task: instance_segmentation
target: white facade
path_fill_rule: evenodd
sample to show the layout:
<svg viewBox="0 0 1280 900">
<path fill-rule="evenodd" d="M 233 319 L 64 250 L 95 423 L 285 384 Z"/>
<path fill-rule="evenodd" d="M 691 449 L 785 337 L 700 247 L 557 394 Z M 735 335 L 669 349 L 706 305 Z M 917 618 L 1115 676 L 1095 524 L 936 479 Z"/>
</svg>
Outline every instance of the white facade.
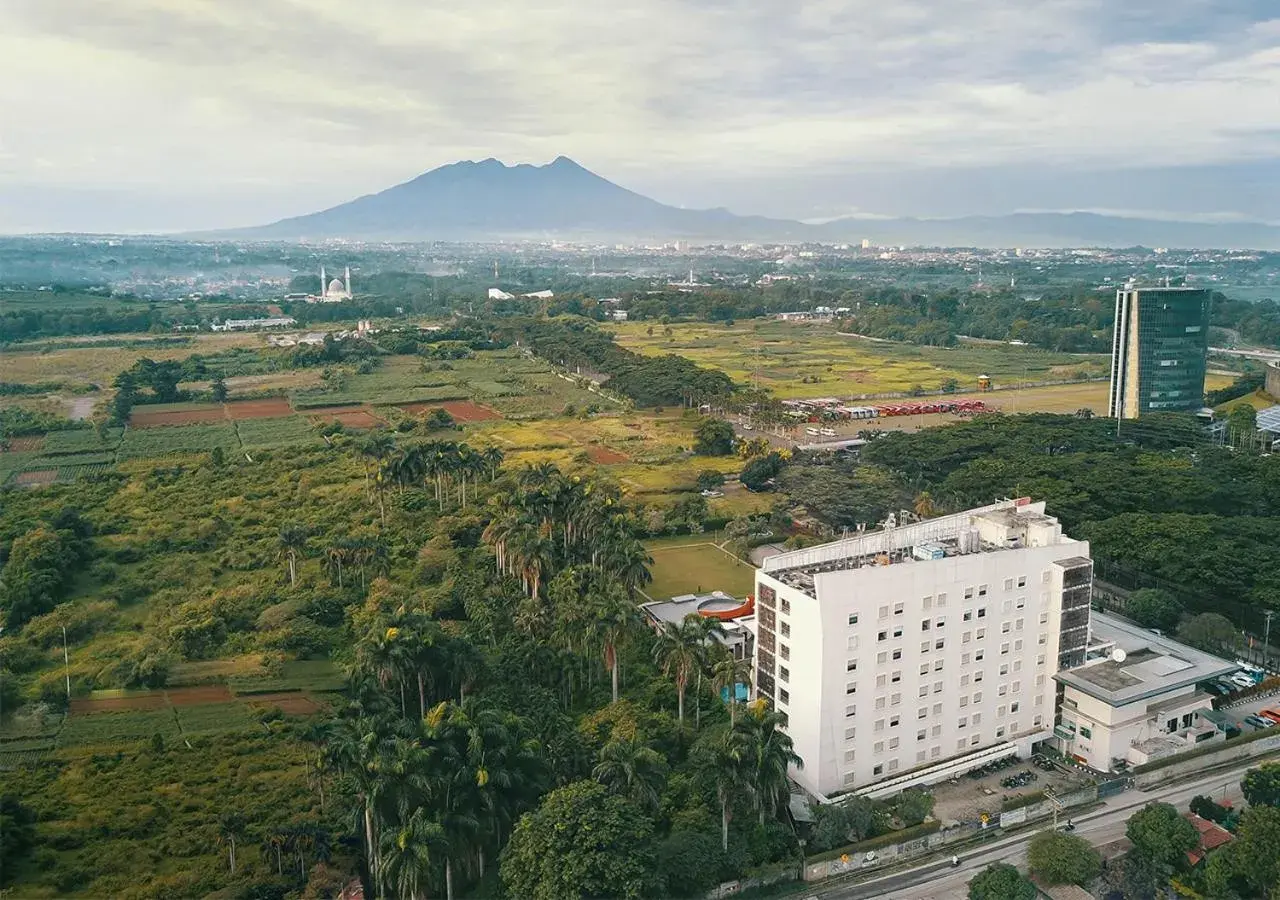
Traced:
<svg viewBox="0 0 1280 900">
<path fill-rule="evenodd" d="M 756 689 L 788 717 L 787 730 L 804 765 L 792 777 L 819 797 L 859 789 L 890 779 L 905 786 L 936 781 L 957 772 L 956 757 L 1000 755 L 1029 752 L 1032 744 L 1053 734 L 1056 674 L 1061 666 L 1083 663 L 1092 579 L 1088 544 L 1063 537 L 1058 520 L 1044 514 L 1044 504 L 1018 500 L 772 557 L 757 574 Z"/>
<path fill-rule="evenodd" d="M 1099 771 L 1118 769 L 1118 764 L 1140 765 L 1202 743 L 1226 739 L 1224 733 L 1198 713 L 1212 708 L 1212 697 L 1196 685 L 1236 670 L 1236 665 L 1114 617 L 1094 612 L 1091 622 L 1089 644 L 1084 665 L 1057 675 L 1064 689 L 1054 741 L 1062 752 Z"/>
</svg>

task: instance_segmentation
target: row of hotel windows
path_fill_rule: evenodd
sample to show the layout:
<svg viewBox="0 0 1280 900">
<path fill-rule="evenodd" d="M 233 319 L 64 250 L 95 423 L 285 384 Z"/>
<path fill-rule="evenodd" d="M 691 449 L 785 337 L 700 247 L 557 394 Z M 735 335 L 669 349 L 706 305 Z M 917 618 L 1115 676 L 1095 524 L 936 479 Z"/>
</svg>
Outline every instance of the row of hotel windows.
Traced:
<svg viewBox="0 0 1280 900">
<path fill-rule="evenodd" d="M 878 653 L 876 659 L 877 665 L 883 665 L 890 661 L 902 660 L 903 653 L 900 648 L 891 652 L 883 651 Z M 962 654 L 960 665 L 967 665 L 985 660 L 985 649 L 978 649 L 971 654 L 967 652 Z M 856 657 L 846 661 L 846 673 L 856 672 L 859 667 L 859 661 Z M 1025 643 L 1020 639 L 1012 642 L 1012 652 L 1022 652 Z M 1010 642 L 1002 642 L 1000 650 L 1000 656 L 1010 655 L 1011 646 Z M 945 660 L 938 659 L 933 662 L 932 671 L 943 671 Z M 924 675 L 930 671 L 930 664 L 926 662 L 920 665 L 919 674 Z M 901 670 L 894 670 L 891 680 L 896 683 L 901 680 Z M 1020 671 L 1023 662 L 1019 659 L 1012 662 L 1013 671 Z M 1043 646 L 1047 644 L 1047 634 L 1041 634 L 1038 639 L 1038 645 Z M 1010 663 L 1001 663 L 1000 674 L 1008 674 Z M 1045 665 L 1045 654 L 1037 654 L 1037 666 Z M 877 676 L 877 686 L 882 686 L 886 682 L 884 673 Z M 783 644 L 783 659 L 789 659 L 789 649 Z M 921 653 L 927 652 L 927 648 L 922 644 Z M 943 649 L 940 641 L 935 649 Z M 980 672 L 974 680 L 981 680 Z M 967 680 L 967 675 L 962 677 Z"/>
<path fill-rule="evenodd" d="M 872 777 L 879 777 L 887 772 L 891 773 L 900 769 L 900 761 L 896 758 L 872 766 Z M 976 734 L 957 739 L 955 751 L 960 752 L 982 744 L 982 734 Z M 935 744 L 927 750 L 922 749 L 916 752 L 916 763 L 924 762 L 928 759 L 937 759 L 941 757 L 942 749 L 941 745 Z M 876 742 L 872 751 L 878 755 L 900 748 L 899 738 L 891 738 L 887 743 L 883 741 Z M 1020 729 L 1019 723 L 1015 722 L 1005 726 L 999 726 L 995 733 L 995 740 L 1003 739 L 1006 734 L 1018 734 Z M 856 750 L 845 750 L 844 761 L 849 764 L 855 762 Z M 856 776 L 854 772 L 847 772 L 844 779 L 846 784 L 854 783 Z M 1033 728 L 1042 728 L 1043 718 L 1038 715 L 1033 721 Z M 941 732 L 940 726 L 934 726 L 929 735 L 934 738 L 939 737 Z M 925 731 L 917 731 L 917 742 L 925 740 Z"/>
<path fill-rule="evenodd" d="M 880 697 L 876 698 L 874 708 L 878 711 L 886 709 L 886 699 L 890 707 L 901 706 L 901 695 L 895 693 L 890 698 Z M 1014 700 L 1007 707 L 1003 704 L 997 707 L 996 715 L 1002 718 L 1007 714 L 1015 714 L 1019 711 L 1021 701 Z M 1020 681 L 1014 681 L 1011 686 L 1001 684 L 996 694 L 1000 697 L 1020 693 L 1021 687 Z M 930 708 L 926 705 L 917 708 L 917 719 L 922 720 L 928 717 Z M 846 705 L 846 718 L 856 718 L 856 704 Z M 896 727 L 900 724 L 900 715 L 894 715 L 887 720 L 889 728 Z M 943 703 L 935 703 L 931 709 L 934 716 L 942 715 Z M 971 698 L 967 694 L 960 697 L 959 704 L 961 708 L 968 706 Z M 972 703 L 976 705 L 982 702 L 982 691 L 972 694 Z M 878 718 L 874 727 L 875 732 L 882 731 L 886 720 Z M 846 741 L 855 735 L 856 726 L 851 726 L 846 729 Z M 1034 705 L 1043 705 L 1043 696 L 1037 695 Z M 1043 686 L 1044 676 L 1038 676 L 1037 685 Z M 960 718 L 960 727 L 964 727 L 965 718 Z M 981 714 L 977 712 L 974 719 L 975 723 Z"/>
</svg>

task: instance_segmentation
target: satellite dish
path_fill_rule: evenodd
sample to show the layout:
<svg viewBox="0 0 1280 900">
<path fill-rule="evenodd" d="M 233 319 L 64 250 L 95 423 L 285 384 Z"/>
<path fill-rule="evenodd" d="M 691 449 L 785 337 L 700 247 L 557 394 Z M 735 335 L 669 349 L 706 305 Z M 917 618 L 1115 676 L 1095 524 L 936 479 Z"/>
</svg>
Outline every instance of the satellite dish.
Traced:
<svg viewBox="0 0 1280 900">
<path fill-rule="evenodd" d="M 1111 656 L 1112 661 L 1119 663 L 1124 662 L 1127 656 L 1126 652 L 1118 647 L 1112 651 Z"/>
</svg>

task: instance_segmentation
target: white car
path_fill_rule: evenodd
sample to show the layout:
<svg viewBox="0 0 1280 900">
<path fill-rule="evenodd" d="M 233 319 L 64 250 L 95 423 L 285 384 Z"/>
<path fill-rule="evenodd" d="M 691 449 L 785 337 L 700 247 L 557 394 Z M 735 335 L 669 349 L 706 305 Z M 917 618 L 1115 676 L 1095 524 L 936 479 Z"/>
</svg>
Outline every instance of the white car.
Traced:
<svg viewBox="0 0 1280 900">
<path fill-rule="evenodd" d="M 1243 673 L 1237 673 L 1229 676 L 1229 681 L 1241 688 L 1253 687 L 1255 684 L 1254 680 L 1250 676 Z"/>
</svg>

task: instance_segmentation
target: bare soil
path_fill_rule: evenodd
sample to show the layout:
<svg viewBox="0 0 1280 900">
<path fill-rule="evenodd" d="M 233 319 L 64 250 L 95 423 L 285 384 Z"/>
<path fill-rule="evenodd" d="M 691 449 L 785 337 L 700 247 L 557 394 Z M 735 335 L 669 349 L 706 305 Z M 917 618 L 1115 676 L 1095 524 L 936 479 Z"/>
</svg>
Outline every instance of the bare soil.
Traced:
<svg viewBox="0 0 1280 900">
<path fill-rule="evenodd" d="M 291 415 L 293 410 L 288 400 L 284 398 L 268 398 L 256 400 L 233 401 L 226 404 L 225 409 L 227 417 L 233 420 L 239 420 L 265 418 L 277 418 Z"/>
</svg>

